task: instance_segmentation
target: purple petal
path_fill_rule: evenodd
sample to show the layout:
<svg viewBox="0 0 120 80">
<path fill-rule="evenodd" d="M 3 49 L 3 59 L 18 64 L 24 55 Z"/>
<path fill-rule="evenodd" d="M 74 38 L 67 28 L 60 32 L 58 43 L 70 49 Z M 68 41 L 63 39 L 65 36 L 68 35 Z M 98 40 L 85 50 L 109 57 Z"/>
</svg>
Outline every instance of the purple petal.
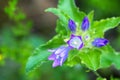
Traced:
<svg viewBox="0 0 120 80">
<path fill-rule="evenodd" d="M 56 55 L 54 54 L 56 53 L 52 53 L 48 58 L 48 60 L 55 60 Z"/>
<path fill-rule="evenodd" d="M 83 44 L 81 36 L 78 36 L 82 43 L 80 45 L 78 49 L 81 49 L 83 46 Z"/>
<path fill-rule="evenodd" d="M 57 60 L 54 60 L 52 67 L 56 67 L 60 65 L 60 63 L 59 59 L 55 59 Z"/>
<path fill-rule="evenodd" d="M 62 65 L 68 56 L 68 53 L 71 49 L 71 47 L 67 46 L 69 47 L 62 46 L 58 48 L 47 58 L 50 60 L 54 60 L 53 65 L 53 67 L 60 66 L 58 65 L 62 66 Z"/>
<path fill-rule="evenodd" d="M 76 31 L 76 25 L 74 21 L 70 19 L 68 22 L 68 26 L 71 32 L 75 33 Z"/>
<path fill-rule="evenodd" d="M 60 57 L 62 57 L 62 58 L 68 54 L 71 49 L 71 47 L 67 46 L 69 47 L 66 47 L 64 51 L 63 50 L 60 54 L 59 53 Z"/>
<path fill-rule="evenodd" d="M 48 49 L 49 52 L 55 52 L 57 50 L 55 49 Z"/>
<path fill-rule="evenodd" d="M 67 41 L 67 44 L 72 48 L 81 49 L 83 46 L 83 44 L 81 36 L 77 36 L 73 35 L 75 36 L 71 35 L 71 37 L 69 41 Z"/>
<path fill-rule="evenodd" d="M 109 42 L 107 39 L 101 38 L 96 38 L 92 43 L 93 46 L 97 47 L 101 47 L 107 45 L 108 41 Z"/>
<path fill-rule="evenodd" d="M 62 66 L 63 62 L 64 63 L 68 56 L 68 53 L 65 55 L 64 56 L 61 60 L 60 62 L 60 66 Z"/>
<path fill-rule="evenodd" d="M 65 47 L 63 46 L 59 47 L 55 52 L 55 54 L 60 54 L 63 50 L 64 52 Z"/>
<path fill-rule="evenodd" d="M 60 54 L 61 59 L 60 62 L 60 66 L 62 66 L 62 65 L 65 61 L 67 59 L 68 55 L 69 52 L 72 48 L 68 46 L 69 47 L 65 47 L 67 48 Z"/>
<path fill-rule="evenodd" d="M 82 30 L 85 31 L 89 29 L 89 21 L 88 17 L 84 17 L 81 27 Z"/>
</svg>

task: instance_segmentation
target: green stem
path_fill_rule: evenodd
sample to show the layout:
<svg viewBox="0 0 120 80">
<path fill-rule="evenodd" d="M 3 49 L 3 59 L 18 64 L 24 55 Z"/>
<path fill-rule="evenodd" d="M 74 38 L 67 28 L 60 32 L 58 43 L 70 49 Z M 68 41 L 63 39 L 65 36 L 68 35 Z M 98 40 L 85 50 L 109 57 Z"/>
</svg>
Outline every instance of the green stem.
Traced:
<svg viewBox="0 0 120 80">
<path fill-rule="evenodd" d="M 97 71 L 93 71 L 95 75 L 102 78 Z"/>
</svg>

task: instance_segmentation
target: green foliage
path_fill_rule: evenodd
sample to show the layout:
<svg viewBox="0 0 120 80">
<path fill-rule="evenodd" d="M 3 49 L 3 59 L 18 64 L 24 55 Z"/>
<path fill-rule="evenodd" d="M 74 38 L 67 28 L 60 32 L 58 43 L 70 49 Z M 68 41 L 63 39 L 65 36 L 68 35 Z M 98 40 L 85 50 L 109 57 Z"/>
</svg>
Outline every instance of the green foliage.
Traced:
<svg viewBox="0 0 120 80">
<path fill-rule="evenodd" d="M 63 41 L 64 37 L 58 34 L 59 35 L 54 36 L 52 39 L 47 42 L 45 42 L 47 43 L 43 45 L 42 48 L 43 49 L 47 49 L 59 47 L 61 45 L 66 43 Z"/>
<path fill-rule="evenodd" d="M 61 0 L 60 2 L 59 0 L 58 7 L 59 8 L 49 8 L 45 11 L 50 12 L 51 12 L 58 16 L 60 20 L 57 21 L 57 23 L 56 32 L 61 33 L 65 34 L 64 35 L 68 34 L 69 36 L 68 24 L 68 20 L 71 19 L 72 19 L 77 22 L 80 23 L 83 18 L 86 14 L 83 12 L 79 11 L 79 10 L 75 5 L 74 1 L 72 0 L 67 1 L 63 0 Z"/>
<path fill-rule="evenodd" d="M 107 80 L 104 78 L 98 77 L 97 80 Z"/>
<path fill-rule="evenodd" d="M 99 21 L 94 21 L 94 22 L 91 28 L 96 30 L 95 31 L 95 32 L 100 35 L 103 36 L 105 32 L 106 31 L 110 29 L 115 28 L 120 22 L 120 17 L 115 17 L 111 18 L 103 19 Z"/>
<path fill-rule="evenodd" d="M 88 50 L 90 51 L 88 52 L 84 53 L 86 52 L 82 53 L 80 51 L 80 57 L 83 64 L 84 64 L 89 68 L 93 70 L 97 70 L 99 68 L 100 64 L 100 58 L 101 52 L 97 50 L 91 50 L 93 51 Z"/>
<path fill-rule="evenodd" d="M 117 52 L 112 49 L 108 43 L 108 45 L 101 48 L 97 48 L 92 46 L 92 41 L 96 38 L 103 38 L 105 31 L 109 30 L 110 29 L 115 28 L 120 22 L 120 17 L 116 17 L 105 19 L 103 19 L 99 21 L 93 21 L 94 13 L 94 11 L 92 11 L 87 15 L 83 12 L 79 11 L 79 10 L 75 5 L 74 0 L 59 0 L 58 7 L 56 8 L 50 8 L 45 11 L 50 12 L 51 12 L 58 16 L 60 18 L 57 20 L 57 24 L 56 31 L 58 33 L 55 37 L 39 48 L 35 50 L 35 54 L 31 56 L 28 60 L 27 66 L 26 68 L 27 72 L 29 72 L 36 68 L 40 66 L 40 64 L 44 62 L 46 60 L 50 53 L 49 54 L 47 50 L 50 48 L 56 48 L 62 45 L 66 45 L 66 39 L 67 41 L 70 37 L 71 32 L 69 31 L 68 26 L 68 20 L 70 19 L 74 20 L 77 26 L 77 30 L 76 35 L 82 36 L 84 44 L 84 46 L 81 50 L 77 50 L 75 49 L 70 51 L 68 58 L 68 60 L 64 63 L 69 66 L 74 66 L 77 64 L 83 64 L 88 68 L 94 71 L 99 70 L 97 69 L 108 67 L 112 65 L 113 63 L 119 70 L 120 68 L 120 63 L 118 59 L 120 58 L 119 54 L 115 54 L 119 52 Z M 80 28 L 82 21 L 85 16 L 88 16 L 90 23 L 90 28 L 89 30 L 85 32 L 81 30 L 80 29 Z M 88 36 L 91 38 L 89 40 L 85 40 L 85 37 Z M 99 78 L 98 78 L 98 80 L 103 80 Z M 114 60 L 111 59 L 115 58 L 114 59 Z"/>
<path fill-rule="evenodd" d="M 11 68 L 9 67 L 12 63 L 12 68 L 14 64 L 15 69 L 14 68 L 13 71 L 14 73 L 14 69 L 15 70 L 17 74 L 17 77 L 22 77 L 23 79 L 21 80 L 25 80 L 26 77 L 24 76 L 25 74 L 25 66 L 27 59 L 32 53 L 35 48 L 41 44 L 43 44 L 45 42 L 45 38 L 44 40 L 43 38 L 39 36 L 31 35 L 24 37 L 15 37 L 17 36 L 13 34 L 11 29 L 9 25 L 9 29 L 8 27 L 6 28 L 1 29 L 0 32 L 0 63 L 1 67 L 4 67 L 4 69 L 8 68 L 9 69 Z M 18 68 L 19 66 L 19 70 L 16 69 L 16 65 L 11 62 L 11 64 L 9 63 L 8 65 L 8 61 L 9 62 L 11 61 L 15 62 L 18 66 L 19 64 Z M 28 76 L 27 78 L 30 80 L 33 80 L 36 76 Z M 38 72 L 36 73 L 32 73 L 32 75 L 34 74 L 35 75 L 39 74 L 38 73 Z M 7 74 L 6 73 L 5 71 L 3 75 Z M 5 67 L 3 66 L 7 66 L 8 67 Z M 7 72 L 10 73 L 10 71 Z M 0 78 L 1 80 L 1 75 Z M 4 71 L 3 69 L 2 71 Z"/>
<path fill-rule="evenodd" d="M 38 65 L 38 68 L 41 64 L 47 60 L 47 57 L 51 54 L 45 49 L 46 50 L 42 49 L 41 45 L 40 48 L 37 48 L 34 53 L 35 53 L 33 56 L 31 56 L 28 60 L 26 68 L 26 72 L 28 72 L 32 70 L 34 70 L 35 67 L 36 69 Z M 36 54 L 36 53 L 38 53 L 40 54 Z M 41 55 L 41 53 L 42 53 L 42 54 Z"/>
<path fill-rule="evenodd" d="M 18 4 L 18 0 L 10 0 L 8 3 L 8 4 L 7 8 L 6 6 L 4 10 L 5 12 L 12 21 L 14 24 L 14 26 L 12 26 L 12 32 L 17 36 L 23 36 L 28 35 L 30 31 L 32 26 L 30 25 L 32 25 L 32 21 L 28 20 L 30 21 L 24 21 L 26 20 L 26 16 L 22 11 L 17 5 Z"/>
<path fill-rule="evenodd" d="M 101 67 L 103 68 L 111 66 L 109 65 L 113 65 L 118 69 L 120 69 L 120 64 L 119 60 L 120 58 L 120 54 L 119 53 L 115 53 L 109 52 L 110 53 L 102 54 L 101 59 Z"/>
</svg>

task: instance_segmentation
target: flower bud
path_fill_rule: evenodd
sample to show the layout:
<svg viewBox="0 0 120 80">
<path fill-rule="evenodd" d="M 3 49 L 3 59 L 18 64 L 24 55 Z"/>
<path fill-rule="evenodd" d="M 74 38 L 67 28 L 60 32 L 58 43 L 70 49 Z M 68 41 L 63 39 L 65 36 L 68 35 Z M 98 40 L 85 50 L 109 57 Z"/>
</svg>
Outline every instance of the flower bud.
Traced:
<svg viewBox="0 0 120 80">
<path fill-rule="evenodd" d="M 68 26 L 71 32 L 74 33 L 76 32 L 76 25 L 74 21 L 70 19 L 68 22 Z"/>
<path fill-rule="evenodd" d="M 84 17 L 83 21 L 82 22 L 81 28 L 84 32 L 85 31 L 89 29 L 89 21 L 88 17 Z"/>
<path fill-rule="evenodd" d="M 97 47 L 101 47 L 107 45 L 108 41 L 109 42 L 107 39 L 101 38 L 96 38 L 92 43 L 93 46 Z"/>
</svg>

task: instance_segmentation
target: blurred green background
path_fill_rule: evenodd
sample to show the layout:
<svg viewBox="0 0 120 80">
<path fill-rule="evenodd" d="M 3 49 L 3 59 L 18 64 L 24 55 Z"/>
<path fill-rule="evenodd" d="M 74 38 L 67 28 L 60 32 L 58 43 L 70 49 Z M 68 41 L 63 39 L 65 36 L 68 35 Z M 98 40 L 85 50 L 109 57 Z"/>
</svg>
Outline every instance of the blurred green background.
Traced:
<svg viewBox="0 0 120 80">
<path fill-rule="evenodd" d="M 51 67 L 51 63 L 52 62 L 43 64 L 40 68 L 28 74 L 25 73 L 25 65 L 28 58 L 32 53 L 34 49 L 45 42 L 51 38 L 56 34 L 55 31 L 56 21 L 57 17 L 54 15 L 50 13 L 46 13 L 43 11 L 47 8 L 52 7 L 56 7 L 58 2 L 58 0 L 0 0 L 0 80 L 96 80 L 96 75 L 85 67 L 83 67 L 79 64 L 73 67 L 68 67 L 66 66 L 54 68 Z M 94 10 L 95 14 L 95 16 L 94 20 L 98 20 L 109 17 L 120 16 L 120 0 L 75 0 L 76 4 L 80 9 L 80 10 L 85 12 L 88 13 L 92 10 Z M 110 42 L 110 43 L 115 50 L 120 51 L 120 25 L 115 28 L 106 32 L 105 36 Z M 112 80 L 120 80 L 120 71 L 111 66 L 112 67 L 110 67 L 106 69 L 102 69 L 98 70 L 98 72 L 101 76 L 105 77 L 109 80 L 110 75 Z M 114 79 L 111 77 L 115 77 L 117 79 Z"/>
</svg>

